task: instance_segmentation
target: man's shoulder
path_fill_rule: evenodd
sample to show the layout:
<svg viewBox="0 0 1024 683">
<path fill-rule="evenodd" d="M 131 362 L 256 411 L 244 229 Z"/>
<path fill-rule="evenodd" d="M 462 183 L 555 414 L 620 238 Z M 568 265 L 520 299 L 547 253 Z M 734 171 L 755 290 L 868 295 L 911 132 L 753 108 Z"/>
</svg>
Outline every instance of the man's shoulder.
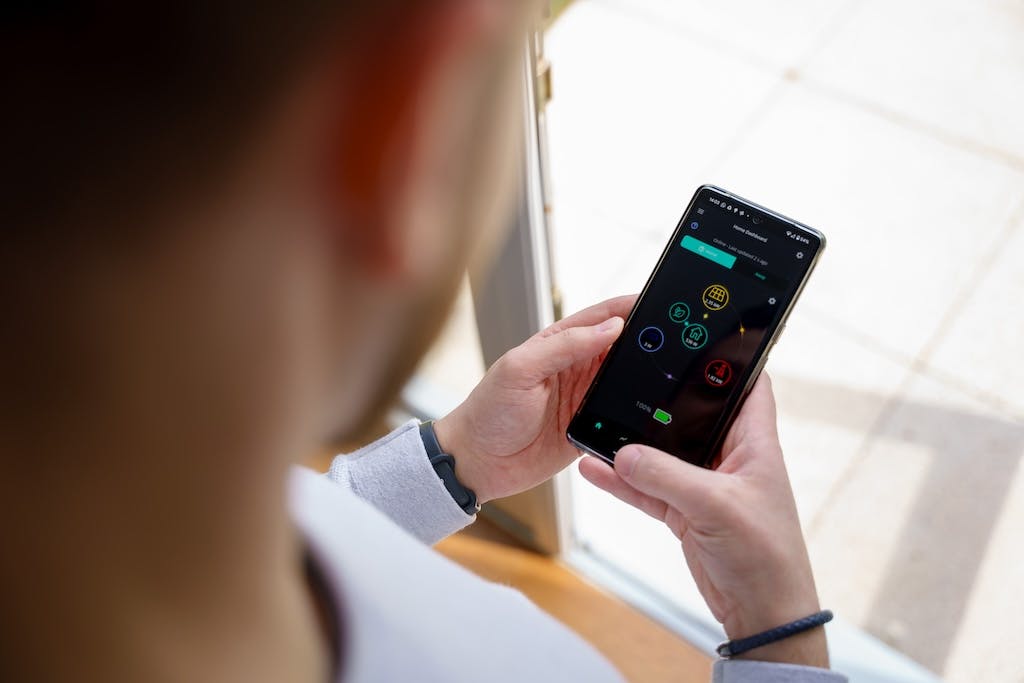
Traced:
<svg viewBox="0 0 1024 683">
<path fill-rule="evenodd" d="M 487 582 L 431 549 L 351 491 L 310 470 L 296 467 L 289 475 L 289 502 L 296 525 L 304 536 L 310 556 L 317 563 L 338 603 L 339 612 L 351 617 L 346 627 L 356 665 L 351 680 L 462 680 L 465 671 L 500 671 L 494 681 L 569 679 L 573 673 L 594 681 L 621 681 L 615 671 L 592 648 L 513 589 Z M 466 646 L 455 661 L 437 654 L 449 651 L 453 634 Z M 530 650 L 535 657 L 525 659 L 516 653 Z M 402 659 L 393 657 L 396 645 L 404 652 Z"/>
<path fill-rule="evenodd" d="M 357 519 L 370 524 L 377 518 L 381 526 L 392 526 L 387 517 L 350 490 L 333 482 L 325 475 L 303 466 L 293 466 L 287 475 L 287 500 L 292 519 L 303 531 L 328 538 L 339 537 L 339 532 L 355 525 L 345 523 Z"/>
</svg>

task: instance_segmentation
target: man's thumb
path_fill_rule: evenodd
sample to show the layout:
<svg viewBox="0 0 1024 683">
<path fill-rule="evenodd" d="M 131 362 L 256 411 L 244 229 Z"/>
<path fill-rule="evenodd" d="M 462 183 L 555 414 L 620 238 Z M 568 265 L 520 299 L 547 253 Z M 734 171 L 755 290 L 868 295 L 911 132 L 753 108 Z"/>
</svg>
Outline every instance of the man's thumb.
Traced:
<svg viewBox="0 0 1024 683">
<path fill-rule="evenodd" d="M 571 327 L 551 335 L 534 337 L 524 344 L 522 349 L 523 355 L 537 379 L 545 378 L 567 369 L 579 362 L 589 361 L 609 346 L 616 338 L 623 328 L 624 322 L 621 317 L 614 317 L 596 325 L 584 327 Z"/>
<path fill-rule="evenodd" d="M 619 449 L 614 458 L 614 467 L 619 476 L 637 490 L 667 503 L 685 514 L 704 507 L 715 494 L 716 484 L 724 484 L 719 473 L 699 467 L 659 450 L 639 444 L 629 444 Z"/>
</svg>

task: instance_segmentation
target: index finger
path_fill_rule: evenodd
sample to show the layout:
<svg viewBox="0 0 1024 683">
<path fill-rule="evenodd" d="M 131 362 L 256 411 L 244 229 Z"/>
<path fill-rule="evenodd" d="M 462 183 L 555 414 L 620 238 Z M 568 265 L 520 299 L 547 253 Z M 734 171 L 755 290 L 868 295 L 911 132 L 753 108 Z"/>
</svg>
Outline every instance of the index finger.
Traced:
<svg viewBox="0 0 1024 683">
<path fill-rule="evenodd" d="M 619 317 L 626 319 L 636 301 L 638 294 L 631 294 L 612 298 L 586 308 L 556 322 L 538 333 L 539 336 L 546 337 L 573 327 L 584 327 L 594 325 L 614 317 Z"/>
</svg>

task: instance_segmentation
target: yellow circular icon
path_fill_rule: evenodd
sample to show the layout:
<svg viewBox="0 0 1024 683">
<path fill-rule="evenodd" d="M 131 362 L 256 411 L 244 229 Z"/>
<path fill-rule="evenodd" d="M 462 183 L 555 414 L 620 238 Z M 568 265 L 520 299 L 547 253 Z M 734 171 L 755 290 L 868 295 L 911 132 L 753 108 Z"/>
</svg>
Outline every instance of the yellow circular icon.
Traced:
<svg viewBox="0 0 1024 683">
<path fill-rule="evenodd" d="M 705 307 L 712 311 L 718 311 L 725 307 L 729 301 L 729 291 L 722 285 L 718 284 L 714 284 L 707 287 L 704 291 L 702 296 L 702 300 Z"/>
</svg>

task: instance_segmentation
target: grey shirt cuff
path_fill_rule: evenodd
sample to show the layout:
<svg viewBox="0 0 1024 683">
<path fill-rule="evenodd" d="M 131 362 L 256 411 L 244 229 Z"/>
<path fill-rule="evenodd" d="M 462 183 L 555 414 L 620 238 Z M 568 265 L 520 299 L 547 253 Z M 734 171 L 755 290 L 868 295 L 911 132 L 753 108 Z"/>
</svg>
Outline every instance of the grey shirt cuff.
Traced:
<svg viewBox="0 0 1024 683">
<path fill-rule="evenodd" d="M 848 679 L 841 674 L 825 669 L 788 664 L 745 660 L 717 660 L 713 668 L 712 683 L 845 683 Z"/>
<path fill-rule="evenodd" d="M 351 491 L 373 505 L 399 525 L 427 544 L 432 544 L 472 523 L 476 517 L 468 515 L 457 505 L 430 463 L 419 434 L 418 421 L 411 420 L 386 436 L 350 454 L 336 456 L 326 474 L 327 478 Z"/>
</svg>

